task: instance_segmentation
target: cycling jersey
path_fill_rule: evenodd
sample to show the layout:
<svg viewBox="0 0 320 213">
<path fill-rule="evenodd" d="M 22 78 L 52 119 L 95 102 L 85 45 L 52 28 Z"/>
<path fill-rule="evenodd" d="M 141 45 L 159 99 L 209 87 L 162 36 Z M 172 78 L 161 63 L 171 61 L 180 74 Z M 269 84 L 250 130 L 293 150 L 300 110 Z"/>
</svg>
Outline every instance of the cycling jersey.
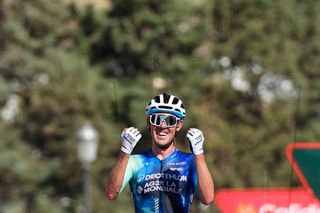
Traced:
<svg viewBox="0 0 320 213">
<path fill-rule="evenodd" d="M 185 153 L 175 149 L 172 153 L 163 160 L 159 160 L 151 150 L 142 154 L 131 155 L 127 166 L 123 183 L 120 191 L 122 191 L 129 182 L 130 187 L 136 213 L 185 213 L 190 212 L 191 205 L 194 193 L 198 193 L 196 168 L 194 156 L 190 153 Z"/>
</svg>

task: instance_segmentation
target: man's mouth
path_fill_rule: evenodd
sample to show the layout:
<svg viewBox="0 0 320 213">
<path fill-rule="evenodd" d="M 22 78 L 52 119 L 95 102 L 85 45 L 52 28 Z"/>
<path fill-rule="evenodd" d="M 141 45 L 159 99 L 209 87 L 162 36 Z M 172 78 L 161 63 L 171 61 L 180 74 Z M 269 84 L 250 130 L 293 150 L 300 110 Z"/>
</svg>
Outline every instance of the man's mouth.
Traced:
<svg viewBox="0 0 320 213">
<path fill-rule="evenodd" d="M 163 132 L 157 132 L 157 135 L 161 136 L 165 136 L 169 133 Z"/>
<path fill-rule="evenodd" d="M 160 136 L 165 136 L 169 134 L 166 130 L 165 132 L 165 129 L 157 129 L 156 132 L 157 135 Z"/>
</svg>

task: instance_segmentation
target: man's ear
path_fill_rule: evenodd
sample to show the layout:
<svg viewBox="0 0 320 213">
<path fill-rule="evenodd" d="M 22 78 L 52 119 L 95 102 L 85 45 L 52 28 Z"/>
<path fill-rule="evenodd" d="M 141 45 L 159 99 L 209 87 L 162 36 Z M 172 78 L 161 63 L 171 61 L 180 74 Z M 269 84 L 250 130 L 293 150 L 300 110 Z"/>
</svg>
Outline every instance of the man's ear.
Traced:
<svg viewBox="0 0 320 213">
<path fill-rule="evenodd" d="M 180 131 L 181 127 L 182 129 L 183 124 L 183 120 L 179 120 L 179 121 L 176 127 L 176 132 Z"/>
</svg>

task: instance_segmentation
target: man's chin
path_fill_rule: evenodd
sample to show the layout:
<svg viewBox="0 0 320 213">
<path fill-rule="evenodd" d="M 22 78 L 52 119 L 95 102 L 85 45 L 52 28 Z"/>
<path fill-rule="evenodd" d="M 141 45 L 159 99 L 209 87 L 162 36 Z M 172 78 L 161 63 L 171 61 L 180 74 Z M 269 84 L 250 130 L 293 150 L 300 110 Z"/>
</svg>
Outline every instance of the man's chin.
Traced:
<svg viewBox="0 0 320 213">
<path fill-rule="evenodd" d="M 157 143 L 156 144 L 159 148 L 164 150 L 170 147 L 173 142 L 173 140 L 165 144 L 161 144 Z"/>
</svg>

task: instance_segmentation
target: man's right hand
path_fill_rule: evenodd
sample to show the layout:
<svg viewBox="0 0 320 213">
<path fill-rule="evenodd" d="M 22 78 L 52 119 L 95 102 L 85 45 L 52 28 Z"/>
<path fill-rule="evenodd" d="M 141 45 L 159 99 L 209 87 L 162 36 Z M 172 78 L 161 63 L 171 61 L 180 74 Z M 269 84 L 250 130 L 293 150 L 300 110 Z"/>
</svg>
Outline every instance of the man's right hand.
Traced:
<svg viewBox="0 0 320 213">
<path fill-rule="evenodd" d="M 138 141 L 139 141 L 142 136 L 138 129 L 134 128 L 135 127 L 132 127 L 124 129 L 121 135 L 121 143 L 122 143 L 121 147 L 121 151 L 129 155 L 131 154 Z"/>
</svg>

